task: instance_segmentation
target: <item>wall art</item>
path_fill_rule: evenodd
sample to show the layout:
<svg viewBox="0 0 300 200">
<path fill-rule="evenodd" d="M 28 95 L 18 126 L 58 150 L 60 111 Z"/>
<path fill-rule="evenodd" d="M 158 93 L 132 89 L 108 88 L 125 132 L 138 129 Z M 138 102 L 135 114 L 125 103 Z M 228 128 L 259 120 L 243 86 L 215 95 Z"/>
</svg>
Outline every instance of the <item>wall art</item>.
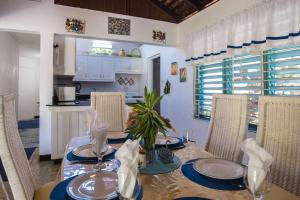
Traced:
<svg viewBox="0 0 300 200">
<path fill-rule="evenodd" d="M 180 68 L 179 72 L 180 70 L 180 82 L 186 82 L 187 80 L 187 69 L 185 66 L 184 68 Z"/>
<path fill-rule="evenodd" d="M 125 35 L 129 36 L 130 34 L 130 21 L 129 19 L 125 19 L 112 17 L 108 17 L 108 33 L 110 34 Z"/>
<path fill-rule="evenodd" d="M 152 38 L 154 42 L 162 43 L 165 44 L 166 42 L 166 33 L 161 31 L 155 30 L 153 30 Z"/>
<path fill-rule="evenodd" d="M 177 75 L 178 71 L 178 63 L 176 62 L 172 62 L 171 65 L 171 75 Z"/>
<path fill-rule="evenodd" d="M 86 33 L 85 32 L 85 27 L 86 23 L 85 20 L 82 20 L 74 18 L 66 18 L 65 25 L 65 30 L 68 32 L 72 32 L 82 34 Z"/>
</svg>

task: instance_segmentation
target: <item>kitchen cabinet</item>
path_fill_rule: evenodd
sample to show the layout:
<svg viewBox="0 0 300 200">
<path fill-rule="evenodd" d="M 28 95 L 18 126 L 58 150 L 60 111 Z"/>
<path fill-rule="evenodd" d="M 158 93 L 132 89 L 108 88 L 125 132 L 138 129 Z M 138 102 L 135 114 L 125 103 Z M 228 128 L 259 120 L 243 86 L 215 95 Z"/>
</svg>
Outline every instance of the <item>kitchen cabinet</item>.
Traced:
<svg viewBox="0 0 300 200">
<path fill-rule="evenodd" d="M 75 38 L 69 37 L 65 37 L 57 36 L 55 39 L 55 43 L 58 44 L 58 48 L 54 48 L 54 75 L 65 75 L 74 76 L 75 74 L 75 54 L 76 56 L 75 49 L 75 45 L 76 43 Z"/>
<path fill-rule="evenodd" d="M 91 107 L 87 106 L 59 106 L 57 107 L 48 107 L 51 112 L 51 159 L 59 159 L 63 158 L 66 146 L 72 138 L 76 137 L 81 136 L 87 135 L 88 125 L 87 110 Z"/>
<path fill-rule="evenodd" d="M 114 82 L 115 80 L 115 73 L 113 65 L 114 65 L 113 60 L 110 58 L 101 57 L 97 56 L 79 55 L 78 54 L 76 61 L 76 74 L 74 78 L 74 81 L 85 81 L 106 82 Z"/>
<path fill-rule="evenodd" d="M 143 74 L 142 60 L 141 58 L 123 57 L 119 57 L 115 62 L 115 72 L 117 73 L 134 74 Z"/>
</svg>

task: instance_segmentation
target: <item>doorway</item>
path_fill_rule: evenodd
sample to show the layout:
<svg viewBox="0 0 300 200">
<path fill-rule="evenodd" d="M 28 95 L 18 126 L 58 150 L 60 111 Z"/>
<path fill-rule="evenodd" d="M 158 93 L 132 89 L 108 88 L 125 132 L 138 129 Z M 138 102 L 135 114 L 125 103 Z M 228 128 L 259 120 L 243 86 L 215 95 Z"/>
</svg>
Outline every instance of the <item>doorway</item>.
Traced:
<svg viewBox="0 0 300 200">
<path fill-rule="evenodd" d="M 155 92 L 156 90 L 156 92 L 158 96 L 162 95 L 160 93 L 161 84 L 160 86 L 160 57 L 157 57 L 152 60 L 153 70 L 153 74 L 152 81 L 153 79 L 152 85 L 153 83 L 152 87 Z M 156 105 L 154 109 L 160 114 L 160 103 Z"/>
</svg>

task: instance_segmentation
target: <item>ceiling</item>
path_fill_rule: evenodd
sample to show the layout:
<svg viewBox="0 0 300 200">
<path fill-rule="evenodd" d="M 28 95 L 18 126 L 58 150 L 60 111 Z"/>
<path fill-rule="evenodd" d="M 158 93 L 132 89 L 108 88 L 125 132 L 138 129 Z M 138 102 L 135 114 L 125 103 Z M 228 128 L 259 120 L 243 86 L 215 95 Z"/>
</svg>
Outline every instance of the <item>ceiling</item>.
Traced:
<svg viewBox="0 0 300 200">
<path fill-rule="evenodd" d="M 179 23 L 190 17 L 200 11 L 206 8 L 219 0 L 55 0 L 55 4 L 57 4 L 74 7 L 84 8 L 89 9 L 120 14 L 133 16 L 164 21 L 175 23 Z"/>
</svg>

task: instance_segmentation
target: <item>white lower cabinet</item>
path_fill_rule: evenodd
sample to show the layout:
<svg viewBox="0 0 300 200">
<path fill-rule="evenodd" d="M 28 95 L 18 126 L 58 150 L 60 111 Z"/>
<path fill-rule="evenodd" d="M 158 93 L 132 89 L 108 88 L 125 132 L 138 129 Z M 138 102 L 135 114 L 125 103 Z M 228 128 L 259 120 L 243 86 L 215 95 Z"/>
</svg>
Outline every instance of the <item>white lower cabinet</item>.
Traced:
<svg viewBox="0 0 300 200">
<path fill-rule="evenodd" d="M 85 108 L 81 107 L 75 108 L 67 107 L 55 107 L 58 109 L 52 108 L 51 111 L 51 127 L 52 131 L 51 138 L 51 159 L 62 159 L 67 145 L 73 137 L 83 136 L 87 134 L 88 126 L 86 111 L 89 107 Z"/>
</svg>

